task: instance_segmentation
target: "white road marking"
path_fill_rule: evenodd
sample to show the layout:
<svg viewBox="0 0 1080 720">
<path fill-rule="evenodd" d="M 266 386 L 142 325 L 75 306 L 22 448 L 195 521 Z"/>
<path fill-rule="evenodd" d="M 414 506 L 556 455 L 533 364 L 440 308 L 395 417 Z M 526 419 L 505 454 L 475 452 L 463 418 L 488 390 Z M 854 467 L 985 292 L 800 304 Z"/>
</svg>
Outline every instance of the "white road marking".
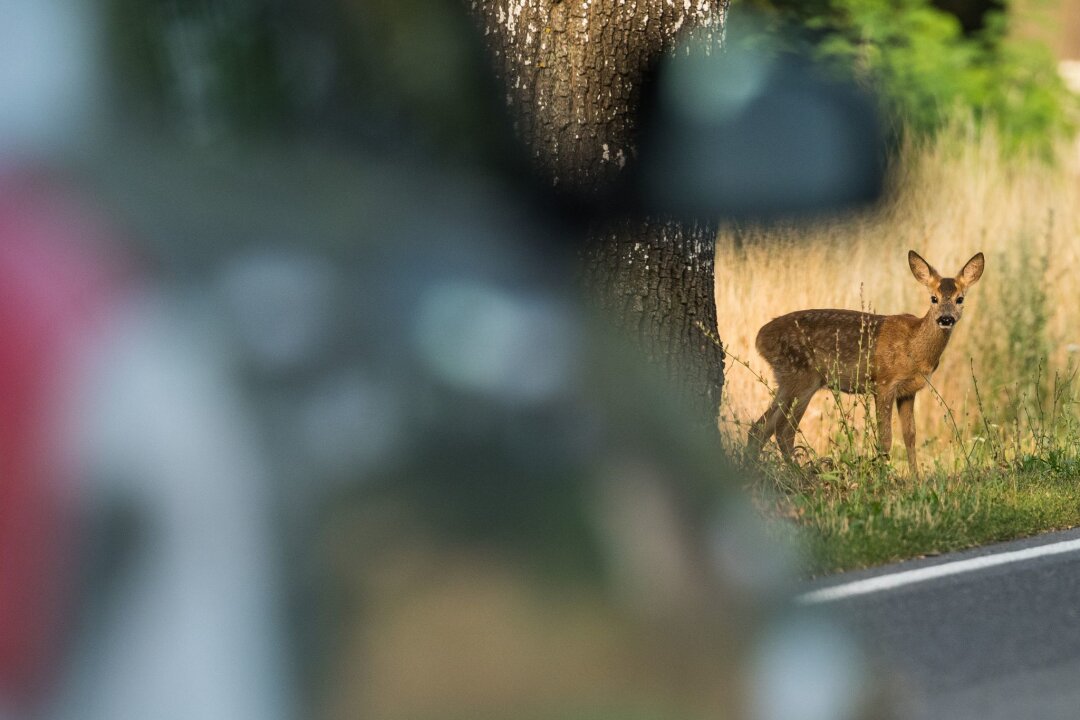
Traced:
<svg viewBox="0 0 1080 720">
<path fill-rule="evenodd" d="M 1080 551 L 1080 538 L 1019 550 L 961 560 L 859 580 L 805 593 L 796 597 L 795 602 L 803 605 L 823 603 L 892 589 L 945 577 L 1036 558 Z"/>
</svg>

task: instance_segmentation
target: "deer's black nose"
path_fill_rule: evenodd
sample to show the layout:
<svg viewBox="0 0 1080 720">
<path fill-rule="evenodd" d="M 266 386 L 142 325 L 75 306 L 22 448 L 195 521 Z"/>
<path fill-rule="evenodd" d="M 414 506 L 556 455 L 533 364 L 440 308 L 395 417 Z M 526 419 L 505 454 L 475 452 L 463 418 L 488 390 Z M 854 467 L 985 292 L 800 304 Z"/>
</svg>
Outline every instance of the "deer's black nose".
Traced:
<svg viewBox="0 0 1080 720">
<path fill-rule="evenodd" d="M 944 327 L 951 327 L 955 325 L 956 319 L 952 316 L 943 315 L 937 319 L 939 326 Z"/>
</svg>

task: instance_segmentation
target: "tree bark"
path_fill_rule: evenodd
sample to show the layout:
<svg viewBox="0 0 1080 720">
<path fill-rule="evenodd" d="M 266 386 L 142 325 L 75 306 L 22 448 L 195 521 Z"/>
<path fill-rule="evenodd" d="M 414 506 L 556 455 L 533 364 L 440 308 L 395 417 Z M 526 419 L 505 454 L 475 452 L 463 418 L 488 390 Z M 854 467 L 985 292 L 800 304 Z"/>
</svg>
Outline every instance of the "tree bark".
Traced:
<svg viewBox="0 0 1080 720">
<path fill-rule="evenodd" d="M 693 408 L 702 420 L 715 423 L 722 389 L 724 353 L 716 337 L 716 316 L 713 273 L 716 227 L 708 223 L 682 223 L 673 221 L 650 220 L 646 221 L 627 221 L 610 226 L 593 238 L 585 257 L 585 279 L 595 292 L 599 308 L 638 343 L 647 361 L 661 370 L 681 402 Z"/>
<path fill-rule="evenodd" d="M 672 52 L 679 38 L 690 30 L 705 47 L 720 47 L 729 0 L 470 0 L 494 59 L 521 140 L 528 146 L 533 163 L 558 189 L 577 196 L 599 195 L 612 185 L 635 152 L 635 119 L 644 73 L 664 53 Z M 585 279 L 609 317 L 641 344 L 646 359 L 661 367 L 680 396 L 691 402 L 704 421 L 715 422 L 723 379 L 723 351 L 717 341 L 713 274 L 715 225 L 654 218 L 621 221 L 592 228 L 584 255 Z"/>
</svg>

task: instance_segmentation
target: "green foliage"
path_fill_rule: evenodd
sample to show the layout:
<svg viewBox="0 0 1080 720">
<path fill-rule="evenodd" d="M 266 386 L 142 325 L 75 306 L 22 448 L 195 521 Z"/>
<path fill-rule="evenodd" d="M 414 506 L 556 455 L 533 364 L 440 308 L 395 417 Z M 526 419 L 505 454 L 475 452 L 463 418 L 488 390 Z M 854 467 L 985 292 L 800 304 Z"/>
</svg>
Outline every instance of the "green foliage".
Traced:
<svg viewBox="0 0 1080 720">
<path fill-rule="evenodd" d="M 1059 76 L 1052 53 L 1041 44 L 1009 37 L 1003 13 L 989 13 L 984 29 L 967 36 L 955 16 L 937 9 L 927 0 L 821 0 L 799 4 L 786 0 L 750 0 L 753 4 L 785 23 L 810 28 L 817 55 L 875 89 L 882 97 L 888 116 L 900 130 L 931 135 L 959 114 L 973 116 L 979 125 L 990 123 L 997 127 L 1009 151 L 1035 152 L 1048 156 L 1056 140 L 1074 128 L 1078 105 Z"/>
<path fill-rule="evenodd" d="M 1039 467 L 995 471 L 982 469 L 954 475 L 937 474 L 920 483 L 897 477 L 882 481 L 871 477 L 842 493 L 817 487 L 791 499 L 792 513 L 798 518 L 803 538 L 811 544 L 812 571 L 823 572 L 856 568 L 956 550 L 1075 526 L 1080 520 L 1080 489 L 1073 473 Z"/>
</svg>

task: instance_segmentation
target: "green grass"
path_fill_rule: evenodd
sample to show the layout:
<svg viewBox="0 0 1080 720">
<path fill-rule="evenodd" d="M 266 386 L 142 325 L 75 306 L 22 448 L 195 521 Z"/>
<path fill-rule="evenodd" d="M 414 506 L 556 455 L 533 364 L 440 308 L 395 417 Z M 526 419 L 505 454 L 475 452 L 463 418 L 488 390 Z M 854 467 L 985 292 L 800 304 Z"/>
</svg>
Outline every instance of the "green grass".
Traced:
<svg viewBox="0 0 1080 720">
<path fill-rule="evenodd" d="M 878 459 L 871 400 L 868 395 L 853 403 L 842 402 L 839 394 L 833 395 L 837 424 L 827 452 L 818 454 L 802 445 L 794 463 L 785 463 L 773 449 L 746 470 L 759 478 L 754 487 L 758 503 L 778 533 L 793 533 L 809 551 L 809 571 L 814 574 L 859 568 L 1007 540 L 1080 525 L 1080 392 L 1074 371 L 1046 381 L 1038 364 L 1027 381 L 997 389 L 988 397 L 978 390 L 980 383 L 972 376 L 976 405 L 973 415 L 954 413 L 930 387 L 924 394 L 936 399 L 952 426 L 952 436 L 945 447 L 924 445 L 920 451 L 922 479 L 914 479 L 908 471 L 902 443 L 894 440 L 891 460 Z"/>
<path fill-rule="evenodd" d="M 858 568 L 982 545 L 1080 525 L 1080 481 L 1074 462 L 1056 469 L 1039 465 L 996 470 L 974 469 L 957 474 L 936 473 L 918 482 L 886 466 L 857 478 L 840 479 L 834 475 L 814 475 L 806 470 L 782 472 L 798 476 L 797 483 L 782 492 L 762 495 L 770 523 L 787 525 L 776 530 L 789 533 L 791 524 L 809 552 L 809 571 L 814 574 Z"/>
<path fill-rule="evenodd" d="M 1074 371 L 1046 382 L 1039 365 L 1027 382 L 999 389 L 988 398 L 978 391 L 979 383 L 972 377 L 978 404 L 974 416 L 959 418 L 931 388 L 925 393 L 934 397 L 952 423 L 953 433 L 947 447 L 921 448 L 922 479 L 915 479 L 909 474 L 902 444 L 894 441 L 891 461 L 877 458 L 871 399 L 867 396 L 846 404 L 835 395 L 836 430 L 825 454 L 801 447 L 794 463 L 784 462 L 774 449 L 746 470 L 758 478 L 753 489 L 768 521 L 778 533 L 794 534 L 809 551 L 809 571 L 814 574 L 859 568 L 1080 526 L 1080 392 Z"/>
</svg>

